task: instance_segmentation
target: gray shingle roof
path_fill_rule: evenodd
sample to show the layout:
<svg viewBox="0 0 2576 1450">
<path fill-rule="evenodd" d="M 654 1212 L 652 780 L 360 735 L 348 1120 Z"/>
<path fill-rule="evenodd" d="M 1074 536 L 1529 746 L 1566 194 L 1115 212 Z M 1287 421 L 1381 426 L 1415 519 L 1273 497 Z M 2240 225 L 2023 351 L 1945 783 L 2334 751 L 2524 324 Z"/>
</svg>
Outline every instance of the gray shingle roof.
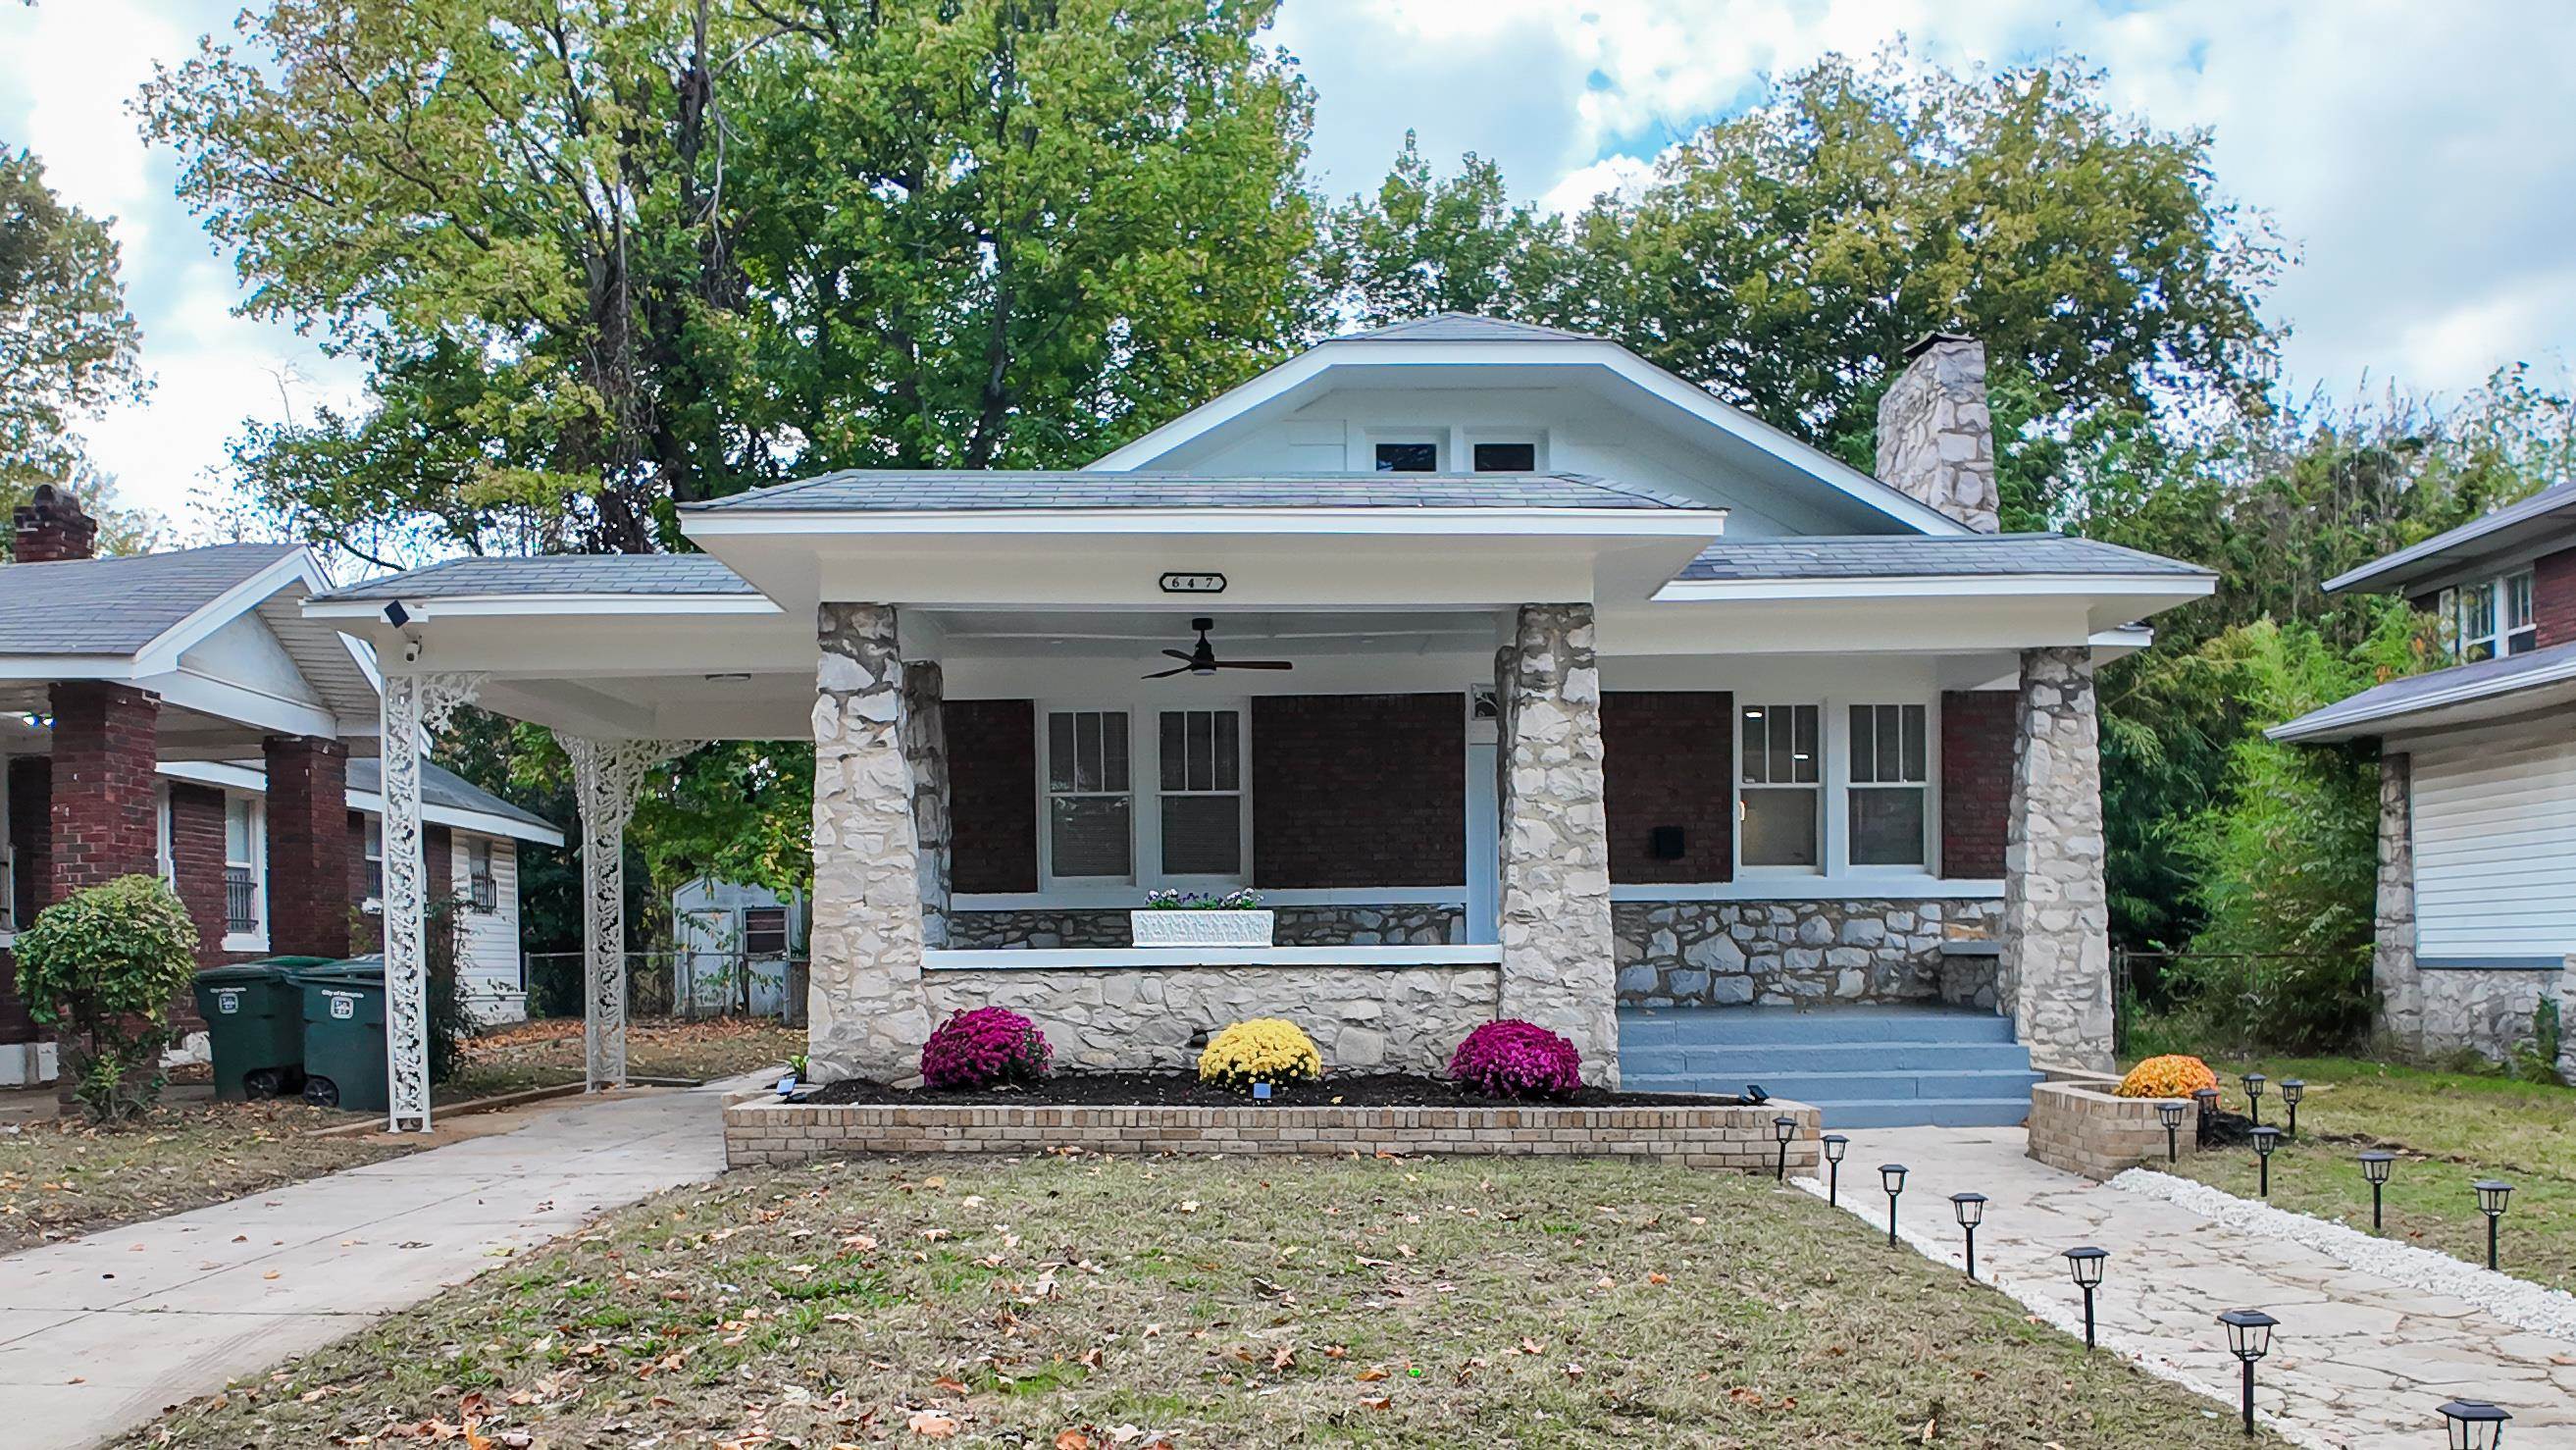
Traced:
<svg viewBox="0 0 2576 1450">
<path fill-rule="evenodd" d="M 2406 716 L 2441 706 L 2460 704 L 2576 679 L 2576 640 L 2521 654 L 2500 657 L 2392 680 L 2268 729 L 2267 735 L 2280 740 L 2332 739 L 2375 734 L 2377 730 L 2356 727 L 2384 726 Z"/>
<path fill-rule="evenodd" d="M 2003 534 L 1964 536 L 1880 535 L 1721 540 L 1707 548 L 1676 577 L 1683 581 L 1778 580 L 1825 578 L 2022 575 L 2137 575 L 2207 577 L 2211 571 L 2184 562 L 2102 542 L 2053 534 Z"/>
<path fill-rule="evenodd" d="M 1332 339 L 1341 342 L 1388 341 L 1428 342 L 1483 341 L 1559 341 L 1596 342 L 1606 340 L 1596 335 L 1467 313 L 1449 312 L 1408 320 Z"/>
<path fill-rule="evenodd" d="M 360 601 L 474 596 L 491 594 L 612 595 L 750 595 L 754 588 L 717 559 L 703 554 L 653 555 L 606 555 L 488 556 L 451 560 L 402 573 L 360 581 L 320 596 L 324 599 Z"/>
<path fill-rule="evenodd" d="M 2510 547 L 2517 536 L 2547 534 L 2567 526 L 2554 518 L 2562 512 L 2576 518 L 2576 482 L 2570 480 L 2326 581 L 2323 587 L 2329 593 L 2373 585 L 2396 588 L 2456 563 L 2465 564 L 2480 554 Z"/>
<path fill-rule="evenodd" d="M 0 655 L 134 655 L 203 606 L 296 550 L 292 543 L 222 545 L 119 558 L 0 565 Z"/>
<path fill-rule="evenodd" d="M 1213 475 L 1087 471 L 917 471 L 849 470 L 683 507 L 691 514 L 760 511 L 899 511 L 1286 508 L 1360 508 L 1685 509 L 1709 506 L 1678 494 L 1579 474 L 1440 474 L 1420 473 Z"/>
<path fill-rule="evenodd" d="M 423 761 L 421 792 L 424 805 L 493 815 L 549 830 L 557 830 L 553 823 L 477 787 L 452 771 L 432 762 Z M 381 761 L 374 758 L 352 758 L 347 761 L 347 790 L 381 795 Z"/>
</svg>

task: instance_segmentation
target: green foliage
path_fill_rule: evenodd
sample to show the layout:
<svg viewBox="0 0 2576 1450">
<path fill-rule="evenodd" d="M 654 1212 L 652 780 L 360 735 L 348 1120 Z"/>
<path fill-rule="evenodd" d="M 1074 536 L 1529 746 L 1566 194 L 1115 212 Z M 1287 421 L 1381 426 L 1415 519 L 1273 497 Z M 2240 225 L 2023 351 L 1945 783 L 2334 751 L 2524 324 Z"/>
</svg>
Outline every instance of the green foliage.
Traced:
<svg viewBox="0 0 2576 1450">
<path fill-rule="evenodd" d="M 64 1066 L 80 1102 L 95 1121 L 108 1122 L 138 1118 L 155 1103 L 167 1079 L 160 1066 L 161 1053 L 175 1038 L 169 1024 L 172 1003 L 191 986 L 198 932 L 184 905 L 159 877 L 137 874 L 81 889 L 45 909 L 14 939 L 18 993 L 37 1025 L 54 1029 L 72 1060 Z"/>
<path fill-rule="evenodd" d="M 2559 1070 L 2564 1028 L 2559 1000 L 2544 995 L 2534 1007 L 2531 1040 L 2513 1046 L 2509 1067 L 2515 1077 L 2535 1083 L 2567 1085 Z"/>
<path fill-rule="evenodd" d="M 453 895 L 426 901 L 423 912 L 427 1049 L 430 1079 L 434 1084 L 450 1081 L 461 1063 L 463 1043 L 475 1033 L 477 1025 L 465 1005 L 459 972 L 469 900 Z M 360 955 L 382 951 L 382 915 L 354 907 L 351 916 L 351 951 Z"/>
<path fill-rule="evenodd" d="M 106 488 L 89 466 L 72 428 L 77 421 L 144 392 L 139 329 L 126 309 L 119 271 L 119 248 L 106 223 L 65 205 L 45 183 L 43 164 L 29 152 L 0 146 L 0 504 L 15 506 L 39 482 L 72 486 L 85 503 L 100 499 Z M 101 517 L 108 543 L 137 526 L 136 519 Z"/>
<path fill-rule="evenodd" d="M 1409 130 L 1390 172 L 1373 196 L 1354 195 L 1327 216 L 1317 267 L 1326 294 L 1364 328 L 1448 311 L 1497 315 L 1529 312 L 1548 295 L 1566 265 L 1564 223 L 1527 204 L 1512 204 L 1498 164 L 1467 153 L 1455 178 L 1437 179 L 1420 152 L 1415 133 Z"/>
</svg>

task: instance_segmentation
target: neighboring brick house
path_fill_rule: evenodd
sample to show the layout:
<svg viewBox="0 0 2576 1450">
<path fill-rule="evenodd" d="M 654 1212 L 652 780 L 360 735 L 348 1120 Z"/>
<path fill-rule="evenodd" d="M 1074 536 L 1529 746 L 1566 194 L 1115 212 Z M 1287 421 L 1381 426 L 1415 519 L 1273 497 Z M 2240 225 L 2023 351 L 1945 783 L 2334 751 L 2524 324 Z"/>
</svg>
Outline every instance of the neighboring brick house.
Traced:
<svg viewBox="0 0 2576 1450">
<path fill-rule="evenodd" d="M 2428 1051 L 2468 1047 L 2500 1060 L 2534 1038 L 2534 1011 L 2554 1002 L 2563 1021 L 2576 1025 L 2576 483 L 2564 483 L 2332 580 L 2327 590 L 2396 593 L 2437 616 L 2454 665 L 2389 682 L 2272 728 L 2277 740 L 2371 748 L 2381 761 L 2380 867 L 2374 964 L 2382 1024 L 2392 1035 Z M 2576 1073 L 2576 1029 L 2563 1034 L 2566 1070 Z"/>
<path fill-rule="evenodd" d="M 198 925 L 201 965 L 279 954 L 346 956 L 359 851 L 350 776 L 376 764 L 349 759 L 352 746 L 371 754 L 378 720 L 378 682 L 368 649 L 304 618 L 300 603 L 328 585 L 309 553 L 289 544 L 234 544 L 117 558 L 90 558 L 97 528 L 72 497 L 43 485 L 14 518 L 13 562 L 0 566 L 0 754 L 7 755 L 0 818 L 0 1086 L 51 1078 L 54 1054 L 16 996 L 5 946 L 16 928 L 68 891 L 126 874 L 157 872 L 170 880 Z M 512 831 L 553 830 L 511 819 Z M 180 1019 L 193 1027 L 193 1003 L 183 1003 Z"/>
<path fill-rule="evenodd" d="M 425 700 L 460 694 L 583 743 L 593 810 L 640 790 L 654 761 L 704 739 L 813 742 L 810 1064 L 819 1077 L 909 1074 L 931 1024 L 953 1008 L 998 1003 L 1035 1015 L 1069 1067 L 1180 1065 L 1194 1037 L 1236 1015 L 1292 1015 L 1338 1067 L 1434 1069 L 1464 1024 L 1524 1016 L 1575 1039 L 1592 1079 L 1736 1092 L 1749 1077 L 1722 1024 L 1731 1008 L 2003 1013 L 1962 1038 L 1994 1046 L 1958 1071 L 1884 1071 L 1846 1040 L 1770 1090 L 1828 1105 L 1828 1122 L 2019 1122 L 2031 1068 L 2109 1065 L 2111 978 L 2093 664 L 2146 646 L 2145 620 L 2212 591 L 2207 569 L 2081 538 L 2001 533 L 1982 349 L 1941 335 L 1889 361 L 1876 477 L 1799 443 L 1604 338 L 1484 318 L 1443 315 L 1323 342 L 1077 470 L 851 470 L 681 507 L 679 528 L 703 554 L 458 560 L 342 588 L 307 609 L 375 647 Z M 1130 914 L 1150 892 L 1258 890 L 1276 914 L 1266 944 L 1139 947 Z M 619 971 L 615 881 L 592 880 L 594 973 Z"/>
</svg>

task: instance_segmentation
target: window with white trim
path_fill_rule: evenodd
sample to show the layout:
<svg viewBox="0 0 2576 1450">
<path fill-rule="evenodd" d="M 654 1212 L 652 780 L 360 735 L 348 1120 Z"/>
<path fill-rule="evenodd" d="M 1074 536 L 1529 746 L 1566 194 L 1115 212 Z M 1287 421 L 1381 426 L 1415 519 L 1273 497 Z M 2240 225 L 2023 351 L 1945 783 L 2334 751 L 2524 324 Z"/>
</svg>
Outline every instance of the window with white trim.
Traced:
<svg viewBox="0 0 2576 1450">
<path fill-rule="evenodd" d="M 1241 713 L 1234 709 L 1162 710 L 1159 725 L 1160 830 L 1161 872 L 1166 877 L 1237 877 L 1242 873 L 1244 821 L 1242 782 Z"/>
<path fill-rule="evenodd" d="M 1918 704 L 1857 704 L 1849 706 L 1847 799 L 1849 863 L 1854 866 L 1923 866 L 1928 862 L 1929 784 L 1926 706 Z"/>
<path fill-rule="evenodd" d="M 2529 652 L 2537 647 L 2537 635 L 2533 570 L 2527 570 L 2442 591 L 2439 609 L 2454 654 L 2464 663 Z"/>
<path fill-rule="evenodd" d="M 1470 446 L 1473 472 L 1532 473 L 1537 471 L 1537 444 L 1532 441 L 1476 441 Z"/>
<path fill-rule="evenodd" d="M 497 884 L 494 872 L 494 856 L 493 841 L 488 837 L 472 836 L 467 838 L 469 901 L 474 912 L 490 914 L 497 911 Z"/>
<path fill-rule="evenodd" d="M 1379 441 L 1374 444 L 1373 454 L 1375 471 L 1429 473 L 1438 472 L 1440 445 L 1434 441 Z"/>
<path fill-rule="evenodd" d="M 1046 756 L 1048 875 L 1060 880 L 1127 880 L 1133 877 L 1133 813 L 1128 713 L 1122 710 L 1056 710 L 1048 712 Z"/>
<path fill-rule="evenodd" d="M 1815 870 L 1821 865 L 1821 710 L 1816 704 L 1762 704 L 1744 706 L 1740 712 L 1738 860 L 1743 867 Z"/>
<path fill-rule="evenodd" d="M 173 848 L 173 805 L 167 784 L 156 787 L 155 798 L 156 842 L 156 870 L 164 884 L 176 891 L 175 858 Z"/>
<path fill-rule="evenodd" d="M 228 795 L 225 802 L 225 849 L 224 868 L 226 927 L 227 934 L 255 934 L 263 930 L 265 905 L 261 802 L 252 796 Z"/>
<path fill-rule="evenodd" d="M 362 850 L 365 877 L 363 901 L 381 901 L 384 888 L 384 843 L 382 819 L 376 815 L 364 816 Z"/>
</svg>

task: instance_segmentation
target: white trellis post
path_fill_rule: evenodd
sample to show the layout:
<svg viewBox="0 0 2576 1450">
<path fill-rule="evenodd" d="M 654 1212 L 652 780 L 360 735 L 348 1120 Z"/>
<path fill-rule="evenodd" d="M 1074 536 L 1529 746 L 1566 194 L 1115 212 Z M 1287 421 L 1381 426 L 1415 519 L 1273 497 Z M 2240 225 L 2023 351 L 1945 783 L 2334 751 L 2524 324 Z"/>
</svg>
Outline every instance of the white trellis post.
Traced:
<svg viewBox="0 0 2576 1450">
<path fill-rule="evenodd" d="M 427 1018 L 426 883 L 420 794 L 422 757 L 456 708 L 472 700 L 484 676 L 472 673 L 386 674 L 379 707 L 383 810 L 383 920 L 390 1131 L 429 1131 L 431 1121 Z"/>
<path fill-rule="evenodd" d="M 582 833 L 584 926 L 585 1079 L 589 1090 L 624 1085 L 627 1075 L 626 1031 L 627 985 L 625 934 L 623 838 L 645 771 L 704 743 L 695 741 L 603 740 L 576 736 L 558 736 L 573 766 Z"/>
</svg>

